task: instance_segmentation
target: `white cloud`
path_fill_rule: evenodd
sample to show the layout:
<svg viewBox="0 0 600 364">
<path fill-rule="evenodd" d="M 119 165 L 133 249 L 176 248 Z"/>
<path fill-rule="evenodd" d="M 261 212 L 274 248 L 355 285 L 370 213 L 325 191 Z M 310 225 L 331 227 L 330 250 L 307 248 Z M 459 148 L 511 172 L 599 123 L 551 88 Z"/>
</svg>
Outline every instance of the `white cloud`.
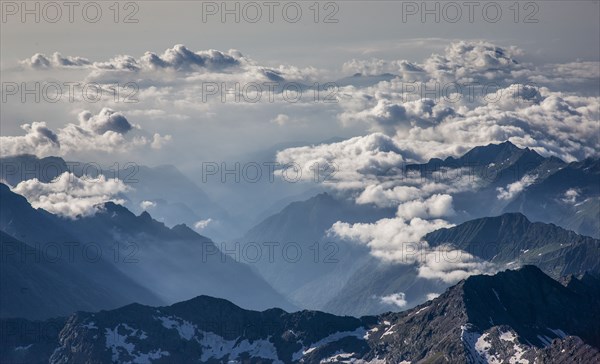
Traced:
<svg viewBox="0 0 600 364">
<path fill-rule="evenodd" d="M 46 122 L 35 122 L 21 125 L 21 127 L 25 132 L 25 136 L 0 136 L 0 154 L 4 156 L 22 154 L 31 154 L 50 155 L 58 152 L 60 148 L 60 144 L 58 136 L 52 130 L 48 128 Z"/>
<path fill-rule="evenodd" d="M 405 219 L 422 218 L 437 218 L 454 215 L 454 210 L 452 206 L 452 196 L 445 194 L 436 194 L 425 200 L 416 200 L 405 202 L 399 205 L 397 209 L 397 216 Z"/>
<path fill-rule="evenodd" d="M 167 143 L 172 140 L 172 136 L 170 135 L 161 136 L 160 134 L 156 133 L 153 136 L 152 142 L 150 144 L 153 149 L 160 149 Z"/>
<path fill-rule="evenodd" d="M 194 224 L 194 228 L 199 231 L 204 229 L 213 221 L 212 218 L 207 218 L 209 219 L 201 220 L 199 221 Z"/>
<path fill-rule="evenodd" d="M 494 274 L 497 270 L 496 265 L 478 258 L 464 251 L 456 249 L 450 246 L 441 246 L 426 251 L 420 255 L 421 260 L 418 269 L 418 276 L 429 279 L 438 279 L 448 284 L 453 284 L 472 275 L 485 274 Z"/>
<path fill-rule="evenodd" d="M 172 69 L 178 71 L 189 71 L 195 68 L 202 69 L 219 70 L 238 65 L 243 58 L 240 52 L 235 50 L 231 50 L 227 53 L 215 50 L 199 51 L 195 52 L 180 44 L 166 50 L 161 55 L 151 52 L 147 52 L 139 59 L 126 55 L 118 55 L 108 61 L 100 62 L 92 62 L 87 59 L 80 57 L 63 57 L 60 53 L 55 53 L 50 57 L 40 53 L 36 54 L 30 58 L 22 61 L 21 64 L 32 68 L 41 69 L 71 67 L 75 67 L 90 68 L 104 70 L 119 70 L 132 71 L 166 69 Z"/>
<path fill-rule="evenodd" d="M 156 133 L 151 140 L 142 135 L 130 137 L 126 136 L 131 132 L 141 128 L 131 124 L 123 114 L 108 108 L 103 108 L 98 114 L 94 114 L 89 111 L 84 111 L 79 114 L 77 124 L 69 123 L 55 132 L 48 128 L 45 122 L 34 122 L 30 124 L 23 124 L 22 129 L 27 133 L 23 136 L 0 136 L 0 153 L 4 156 L 22 154 L 33 154 L 40 157 L 52 155 L 64 155 L 68 153 L 82 151 L 95 151 L 114 152 L 127 151 L 135 147 L 149 145 L 153 148 L 158 149 L 171 139 L 171 135 L 161 136 Z"/>
<path fill-rule="evenodd" d="M 563 202 L 570 204 L 575 205 L 579 196 L 579 191 L 576 189 L 571 188 L 566 191 L 565 190 L 564 196 L 562 199 Z"/>
<path fill-rule="evenodd" d="M 140 203 L 140 207 L 144 210 L 147 210 L 156 207 L 156 203 L 152 201 L 145 200 Z"/>
<path fill-rule="evenodd" d="M 414 176 L 402 170 L 406 163 L 427 161 L 431 158 L 457 157 L 474 147 L 509 140 L 520 147 L 530 147 L 544 155 L 554 155 L 569 160 L 597 154 L 599 143 L 594 134 L 598 119 L 598 99 L 563 94 L 545 88 L 514 82 L 525 81 L 534 73 L 530 65 L 515 61 L 520 51 L 513 48 L 502 48 L 486 43 L 459 42 L 448 47 L 444 55 L 434 55 L 420 64 L 404 62 L 379 62 L 346 64 L 362 73 L 375 74 L 385 71 L 396 73 L 395 79 L 360 88 L 352 86 L 343 88 L 339 98 L 342 111 L 337 117 L 343 124 L 366 123 L 376 133 L 336 143 L 283 150 L 277 154 L 278 162 L 298 164 L 306 176 L 313 176 L 314 165 L 333 165 L 337 172 L 327 180 L 328 186 L 351 194 L 359 204 L 374 204 L 381 207 L 397 207 L 396 217 L 369 223 L 350 224 L 339 221 L 329 231 L 341 238 L 358 241 L 369 246 L 373 255 L 383 260 L 404 264 L 416 264 L 422 277 L 454 282 L 470 274 L 491 271 L 493 267 L 471 255 L 451 247 L 433 248 L 421 240 L 426 233 L 451 225 L 447 218 L 455 215 L 451 194 L 479 188 L 482 182 L 468 173 L 448 178 L 444 178 L 445 170 L 432 177 Z M 494 82 L 497 86 L 486 91 L 482 85 L 475 89 L 473 99 L 465 98 L 465 92 L 427 97 L 407 91 L 406 84 L 417 81 L 430 90 L 450 82 Z M 499 198 L 510 198 L 534 181 L 535 177 L 530 176 L 499 191 Z M 456 254 L 457 260 L 436 260 L 430 256 Z"/>
<path fill-rule="evenodd" d="M 431 300 L 432 300 L 440 296 L 440 294 L 436 293 L 428 293 L 426 296 L 428 301 Z"/>
<path fill-rule="evenodd" d="M 117 179 L 108 179 L 102 175 L 96 178 L 86 176 L 78 177 L 68 171 L 48 183 L 41 182 L 36 178 L 20 182 L 17 186 L 12 189 L 15 193 L 23 195 L 33 207 L 40 208 L 61 216 L 72 218 L 91 215 L 96 212 L 101 204 L 111 201 L 122 205 L 125 201 L 117 196 L 129 190 L 123 182 Z"/>
<path fill-rule="evenodd" d="M 308 181 L 313 180 L 316 175 L 331 183 L 336 183 L 337 188 L 352 188 L 361 187 L 377 176 L 385 174 L 392 174 L 398 171 L 404 161 L 401 151 L 392 138 L 380 133 L 376 133 L 363 137 L 356 137 L 342 142 L 306 147 L 291 148 L 278 152 L 276 158 L 278 163 L 285 165 L 293 163 L 301 167 L 301 178 Z"/>
<path fill-rule="evenodd" d="M 360 242 L 370 247 L 373 255 L 387 261 L 393 261 L 405 264 L 410 264 L 418 261 L 417 257 L 413 254 L 415 250 L 422 250 L 422 237 L 428 233 L 443 228 L 451 227 L 452 225 L 440 218 L 453 215 L 455 211 L 452 207 L 452 197 L 444 194 L 436 194 L 424 200 L 412 200 L 398 205 L 396 217 L 379 220 L 373 223 L 359 223 L 351 224 L 338 221 L 330 228 L 330 233 L 342 238 Z"/>
<path fill-rule="evenodd" d="M 82 67 L 91 65 L 90 61 L 84 58 L 80 57 L 63 57 L 60 53 L 56 52 L 50 57 L 40 53 L 37 53 L 30 58 L 21 61 L 21 64 L 35 69 L 46 69 L 58 67 Z"/>
<path fill-rule="evenodd" d="M 385 296 L 380 297 L 381 302 L 385 304 L 394 305 L 398 307 L 398 308 L 402 308 L 406 307 L 407 304 L 406 297 L 405 293 L 401 292 L 397 293 L 395 293 Z"/>
<path fill-rule="evenodd" d="M 525 175 L 521 180 L 508 184 L 505 188 L 499 187 L 497 189 L 498 194 L 497 197 L 500 200 L 511 200 L 536 181 L 537 176 L 531 175 Z"/>
</svg>

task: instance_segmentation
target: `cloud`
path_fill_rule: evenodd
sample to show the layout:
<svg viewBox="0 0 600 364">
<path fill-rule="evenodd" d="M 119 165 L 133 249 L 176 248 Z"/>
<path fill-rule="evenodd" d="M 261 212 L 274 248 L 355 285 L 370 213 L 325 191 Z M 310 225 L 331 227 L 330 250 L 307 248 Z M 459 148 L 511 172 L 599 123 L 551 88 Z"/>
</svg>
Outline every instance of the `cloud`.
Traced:
<svg viewBox="0 0 600 364">
<path fill-rule="evenodd" d="M 63 217 L 73 218 L 92 215 L 100 208 L 103 203 L 110 201 L 120 204 L 126 202 L 117 196 L 130 190 L 123 182 L 117 179 L 108 179 L 102 175 L 96 178 L 86 176 L 78 177 L 69 172 L 65 172 L 48 183 L 41 182 L 36 178 L 23 181 L 13 188 L 13 192 L 23 195 L 33 207 L 40 208 Z"/>
<path fill-rule="evenodd" d="M 374 255 L 379 256 L 386 260 L 404 260 L 411 264 L 411 259 L 405 260 L 406 256 L 404 254 L 416 244 L 421 242 L 421 238 L 426 234 L 438 229 L 453 226 L 440 218 L 453 215 L 454 211 L 452 207 L 452 196 L 444 194 L 436 194 L 424 200 L 414 200 L 402 203 L 398 206 L 395 218 L 380 219 L 374 223 L 362 223 L 350 224 L 337 221 L 329 231 L 339 237 L 366 243 L 371 248 Z"/>
<path fill-rule="evenodd" d="M 491 43 L 481 41 L 477 42 L 459 41 L 450 44 L 445 50 L 443 55 L 433 55 L 425 60 L 423 67 L 429 74 L 433 75 L 436 79 L 454 81 L 486 82 L 508 78 L 512 79 L 519 71 L 526 69 L 527 66 L 517 61 L 517 57 L 522 55 L 523 51 L 515 47 L 500 47 Z"/>
<path fill-rule="evenodd" d="M 301 179 L 306 180 L 312 180 L 317 175 L 325 179 L 329 183 L 335 183 L 336 188 L 353 188 L 365 186 L 371 180 L 380 175 L 396 173 L 402 166 L 404 160 L 402 152 L 396 143 L 389 137 L 380 133 L 375 133 L 367 136 L 352 138 L 342 142 L 305 147 L 291 148 L 278 152 L 276 156 L 277 162 L 283 165 L 294 164 L 301 168 Z M 277 173 L 281 175 L 281 170 Z"/>
<path fill-rule="evenodd" d="M 536 181 L 537 176 L 531 175 L 526 175 L 520 180 L 515 182 L 507 185 L 505 188 L 499 187 L 497 189 L 498 194 L 497 197 L 500 200 L 511 200 L 519 194 L 525 189 Z"/>
<path fill-rule="evenodd" d="M 97 115 L 93 115 L 90 111 L 84 111 L 79 114 L 79 123 L 82 128 L 93 131 L 97 134 L 104 134 L 110 131 L 120 134 L 124 134 L 131 130 L 132 126 L 128 121 L 123 114 L 119 113 L 107 108 L 103 108 Z"/>
<path fill-rule="evenodd" d="M 23 124 L 22 129 L 27 133 L 23 136 L 0 136 L 0 151 L 3 156 L 23 154 L 33 154 L 41 157 L 51 155 L 64 155 L 71 152 L 90 151 L 97 151 L 112 152 L 127 151 L 133 148 L 148 145 L 155 149 L 159 149 L 167 142 L 171 140 L 171 135 L 162 136 L 156 133 L 151 140 L 142 135 L 128 137 L 129 132 L 140 128 L 131 124 L 123 114 L 108 108 L 103 108 L 98 114 L 94 114 L 89 111 L 84 111 L 79 114 L 77 124 L 69 123 L 55 132 L 48 128 L 45 122 L 34 122 L 30 124 Z"/>
<path fill-rule="evenodd" d="M 48 128 L 46 122 L 35 122 L 21 125 L 21 127 L 25 132 L 25 136 L 0 136 L 0 154 L 3 156 L 23 154 L 31 154 L 50 155 L 58 152 L 60 148 L 59 138 L 52 130 Z"/>
<path fill-rule="evenodd" d="M 404 308 L 407 304 L 406 297 L 405 293 L 401 292 L 397 293 L 395 293 L 385 296 L 380 297 L 381 302 L 385 304 L 394 305 L 398 307 L 399 308 Z"/>
<path fill-rule="evenodd" d="M 418 276 L 429 279 L 438 279 L 448 284 L 453 284 L 472 275 L 487 274 L 492 274 L 496 272 L 497 268 L 494 264 L 478 258 L 464 251 L 456 249 L 450 246 L 441 246 L 426 251 L 420 255 L 421 260 L 418 269 Z"/>
<path fill-rule="evenodd" d="M 422 99 L 403 103 L 395 102 L 385 99 L 381 99 L 371 108 L 356 112 L 347 112 L 340 114 L 339 118 L 344 123 L 348 124 L 354 122 L 366 122 L 372 125 L 372 130 L 386 132 L 386 134 L 393 134 L 399 129 L 403 128 L 407 130 L 412 126 L 421 125 L 433 125 L 438 123 L 448 116 L 453 115 L 454 109 L 436 103 L 431 99 Z"/>
<path fill-rule="evenodd" d="M 51 56 L 47 56 L 41 53 L 37 53 L 31 57 L 20 62 L 23 65 L 35 69 L 46 69 L 62 67 L 86 67 L 91 65 L 92 63 L 85 58 L 79 57 L 63 57 L 60 53 L 56 52 Z"/>
<path fill-rule="evenodd" d="M 167 143 L 172 140 L 172 136 L 170 135 L 161 136 L 160 134 L 156 133 L 153 136 L 152 142 L 150 144 L 153 149 L 160 149 Z"/>
<path fill-rule="evenodd" d="M 144 210 L 147 210 L 156 207 L 157 204 L 156 203 L 152 201 L 145 200 L 140 203 L 140 207 Z"/>
<path fill-rule="evenodd" d="M 428 243 L 422 240 L 423 236 L 432 231 L 452 226 L 442 219 L 427 220 L 417 217 L 407 220 L 400 217 L 383 219 L 371 224 L 360 223 L 352 224 L 337 222 L 330 228 L 331 233 L 341 238 L 363 243 L 370 247 L 372 255 L 388 263 L 415 265 L 421 278 L 440 280 L 449 285 L 474 274 L 486 274 L 495 272 L 497 268 L 494 264 L 487 262 L 459 249 L 450 246 L 430 247 Z"/>
<path fill-rule="evenodd" d="M 521 53 L 518 49 L 498 47 L 484 42 L 460 42 L 450 45 L 442 55 L 433 55 L 420 64 L 405 62 L 353 62 L 345 66 L 370 75 L 391 70 L 397 77 L 365 87 L 348 86 L 342 88 L 338 98 L 341 111 L 337 116 L 343 125 L 366 124 L 372 133 L 340 142 L 287 149 L 277 153 L 277 162 L 297 165 L 307 181 L 326 165 L 336 170 L 325 179 L 325 185 L 354 197 L 358 204 L 373 204 L 380 207 L 396 207 L 396 216 L 371 223 L 347 223 L 339 220 L 329 229 L 330 234 L 367 245 L 373 255 L 385 261 L 401 264 L 415 264 L 421 277 L 452 283 L 471 274 L 493 271 L 493 266 L 469 254 L 449 246 L 432 248 L 421 238 L 429 232 L 452 225 L 449 221 L 456 213 L 452 205 L 452 194 L 479 188 L 484 182 L 468 173 L 453 173 L 453 177 L 445 177 L 446 172 L 461 172 L 456 170 L 442 170 L 431 176 L 414 175 L 404 169 L 407 163 L 424 162 L 432 158 L 458 157 L 473 147 L 509 140 L 520 147 L 529 147 L 546 156 L 553 155 L 569 161 L 597 155 L 600 148 L 597 132 L 599 98 L 565 93 L 526 83 L 537 69 L 516 59 Z M 534 176 L 525 176 L 522 180 L 498 189 L 498 199 L 510 199 L 536 180 Z M 455 90 L 450 93 L 423 97 L 422 91 L 440 90 L 445 83 L 480 83 L 471 90 Z M 456 255 L 457 259 L 437 259 L 445 255 Z M 421 89 L 410 89 L 406 85 L 416 83 Z"/>
<path fill-rule="evenodd" d="M 439 297 L 440 294 L 436 293 L 428 293 L 426 296 L 428 301 L 431 300 L 435 299 L 435 298 Z"/>
<path fill-rule="evenodd" d="M 141 58 L 139 62 L 150 69 L 167 68 L 171 68 L 177 70 L 189 70 L 195 67 L 219 70 L 238 65 L 243 57 L 239 51 L 234 50 L 230 50 L 227 54 L 220 51 L 213 50 L 193 52 L 183 45 L 179 44 L 166 50 L 162 55 L 158 55 L 152 52 L 147 52 Z"/>
<path fill-rule="evenodd" d="M 195 51 L 181 44 L 177 44 L 160 54 L 148 50 L 139 58 L 129 55 L 116 55 L 108 60 L 92 61 L 82 57 L 74 56 L 64 57 L 56 52 L 52 57 L 39 53 L 20 62 L 23 67 L 41 70 L 60 69 L 80 69 L 90 71 L 86 80 L 103 84 L 135 82 L 142 88 L 155 86 L 168 87 L 176 83 L 198 84 L 210 81 L 229 81 L 248 82 L 252 81 L 269 82 L 297 81 L 306 80 L 317 75 L 321 72 L 313 67 L 302 68 L 291 65 L 282 65 L 271 67 L 259 64 L 255 61 L 243 55 L 240 51 L 232 49 L 226 52 L 212 49 Z"/>
<path fill-rule="evenodd" d="M 118 55 L 107 61 L 94 62 L 82 57 L 64 57 L 56 51 L 51 57 L 38 53 L 27 59 L 20 61 L 22 65 L 38 69 L 73 67 L 88 68 L 100 70 L 116 70 L 137 72 L 143 70 L 171 69 L 177 71 L 190 71 L 196 69 L 219 70 L 239 65 L 243 59 L 243 55 L 239 51 L 231 50 L 227 53 L 216 50 L 210 50 L 194 52 L 183 45 L 179 44 L 167 49 L 160 55 L 153 52 L 147 52 L 139 59 L 126 55 Z"/>
<path fill-rule="evenodd" d="M 209 224 L 213 222 L 212 218 L 207 218 L 209 219 L 201 220 L 199 221 L 194 224 L 194 228 L 199 231 L 205 229 Z"/>
<path fill-rule="evenodd" d="M 370 76 L 388 73 L 403 75 L 409 74 L 413 76 L 425 73 L 425 70 L 420 66 L 405 60 L 396 60 L 390 61 L 373 58 L 369 60 L 361 60 L 353 59 L 343 64 L 342 69 L 346 74 L 358 74 Z"/>
<path fill-rule="evenodd" d="M 590 156 L 597 156 L 600 144 L 597 132 L 600 104 L 597 85 L 600 80 L 600 62 L 577 62 L 539 66 L 517 60 L 524 53 L 515 47 L 502 47 L 486 42 L 456 42 L 449 45 L 443 54 L 434 54 L 421 62 L 372 60 L 363 62 L 354 60 L 345 66 L 349 70 L 370 73 L 381 73 L 383 64 L 396 78 L 365 87 L 355 86 L 342 87 L 338 95 L 339 104 L 342 110 L 337 117 L 343 125 L 366 123 L 372 131 L 382 132 L 392 137 L 405 152 L 410 151 L 424 160 L 435 157 L 456 156 L 475 146 L 509 140 L 520 147 L 529 147 L 544 155 L 553 155 L 568 161 L 580 160 Z M 364 71 L 363 67 L 374 68 L 374 72 Z"/>
<path fill-rule="evenodd" d="M 576 189 L 571 188 L 566 191 L 565 190 L 564 196 L 562 199 L 563 202 L 570 204 L 575 205 L 579 196 L 580 192 Z"/>
<path fill-rule="evenodd" d="M 451 216 L 455 214 L 452 204 L 452 196 L 445 194 L 436 194 L 423 201 L 415 200 L 403 203 L 398 206 L 397 212 L 397 216 L 407 219 L 417 218 L 415 217 L 424 218 L 438 218 L 446 216 Z"/>
</svg>

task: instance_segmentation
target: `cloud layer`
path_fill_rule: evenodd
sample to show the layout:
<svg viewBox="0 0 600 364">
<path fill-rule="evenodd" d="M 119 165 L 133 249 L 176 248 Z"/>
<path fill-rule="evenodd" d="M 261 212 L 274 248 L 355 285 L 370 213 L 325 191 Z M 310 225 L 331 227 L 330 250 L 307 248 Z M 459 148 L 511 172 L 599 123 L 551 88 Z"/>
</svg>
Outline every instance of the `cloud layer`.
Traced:
<svg viewBox="0 0 600 364">
<path fill-rule="evenodd" d="M 278 163 L 295 164 L 303 171 L 302 176 L 313 176 L 316 169 L 328 166 L 336 171 L 325 178 L 326 185 L 351 197 L 358 203 L 397 208 L 396 216 L 371 223 L 348 223 L 339 221 L 331 227 L 330 233 L 344 239 L 356 241 L 369 246 L 373 255 L 385 261 L 403 264 L 415 264 L 420 276 L 450 283 L 472 274 L 491 272 L 496 268 L 465 252 L 447 246 L 432 248 L 422 238 L 426 233 L 452 225 L 448 222 L 454 214 L 452 194 L 479 188 L 480 181 L 469 174 L 454 173 L 452 178 L 446 178 L 443 169 L 428 177 L 406 172 L 403 168 L 407 163 L 425 162 L 432 158 L 458 157 L 473 147 L 509 140 L 521 148 L 528 147 L 545 156 L 553 155 L 570 162 L 597 155 L 600 148 L 598 129 L 600 121 L 598 89 L 592 96 L 561 90 L 561 86 L 600 81 L 599 64 L 577 62 L 563 66 L 565 73 L 564 83 L 558 82 L 552 72 L 562 66 L 537 67 L 517 61 L 523 52 L 513 47 L 504 48 L 485 42 L 457 42 L 448 46 L 444 54 L 431 56 L 420 63 L 406 61 L 354 60 L 344 65 L 345 72 L 361 73 L 354 78 L 379 75 L 385 72 L 392 74 L 373 85 L 361 86 L 359 82 L 341 88 L 338 99 L 340 108 L 338 118 L 343 125 L 365 124 L 372 133 L 340 142 L 282 150 L 277 155 Z M 521 180 L 498 190 L 498 199 L 511 199 L 535 181 L 536 176 L 526 176 Z"/>
</svg>

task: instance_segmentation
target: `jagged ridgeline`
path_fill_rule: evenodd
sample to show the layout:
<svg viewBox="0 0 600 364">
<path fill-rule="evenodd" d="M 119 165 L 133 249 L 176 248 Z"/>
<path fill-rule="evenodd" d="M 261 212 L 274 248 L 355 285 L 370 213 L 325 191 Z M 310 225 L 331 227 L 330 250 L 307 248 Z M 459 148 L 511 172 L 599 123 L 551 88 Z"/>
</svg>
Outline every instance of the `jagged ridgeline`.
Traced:
<svg viewBox="0 0 600 364">
<path fill-rule="evenodd" d="M 2 319 L 3 344 L 0 353 L 1 362 L 99 363 L 130 362 L 276 363 L 446 363 L 508 362 L 513 363 L 562 362 L 594 363 L 600 361 L 600 280 L 595 276 L 570 277 L 560 284 L 532 265 L 517 270 L 501 272 L 493 276 L 472 276 L 452 287 L 435 299 L 408 311 L 356 318 L 311 311 L 288 313 L 280 309 L 272 309 L 260 312 L 245 310 L 225 300 L 202 296 L 169 306 L 156 307 L 134 304 L 113 310 L 93 313 L 79 312 L 65 318 L 34 322 L 20 319 Z"/>
</svg>

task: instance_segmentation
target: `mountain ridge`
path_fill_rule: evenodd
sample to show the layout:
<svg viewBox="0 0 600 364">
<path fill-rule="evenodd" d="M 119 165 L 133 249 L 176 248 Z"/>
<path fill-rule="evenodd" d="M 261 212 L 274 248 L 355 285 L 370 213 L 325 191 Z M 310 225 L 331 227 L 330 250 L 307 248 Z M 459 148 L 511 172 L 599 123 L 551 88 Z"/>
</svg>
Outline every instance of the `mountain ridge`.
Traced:
<svg viewBox="0 0 600 364">
<path fill-rule="evenodd" d="M 491 361 L 534 362 L 537 358 L 562 357 L 566 348 L 572 360 L 599 360 L 600 328 L 594 324 L 600 316 L 598 301 L 587 301 L 599 292 L 600 280 L 590 277 L 596 283 L 586 291 L 590 296 L 575 292 L 549 277 L 536 267 L 527 266 L 517 270 L 507 270 L 492 276 L 473 276 L 461 281 L 433 300 L 407 311 L 358 318 L 337 316 L 316 311 L 303 311 L 288 313 L 282 310 L 250 311 L 224 300 L 201 296 L 169 306 L 153 307 L 135 304 L 108 311 L 94 313 L 78 312 L 63 320 L 64 326 L 55 336 L 36 342 L 16 331 L 6 340 L 8 344 L 0 350 L 0 360 L 9 361 L 18 358 L 57 363 L 84 362 L 92 359 L 99 364 L 117 361 L 138 361 L 144 358 L 172 362 L 199 360 L 203 362 L 241 361 L 253 363 L 313 363 L 328 362 L 347 363 L 454 362 L 481 363 Z M 530 301 L 518 299 L 524 293 Z M 13 321 L 2 320 L 3 327 Z M 534 308 L 540 314 L 530 315 Z"/>
</svg>

